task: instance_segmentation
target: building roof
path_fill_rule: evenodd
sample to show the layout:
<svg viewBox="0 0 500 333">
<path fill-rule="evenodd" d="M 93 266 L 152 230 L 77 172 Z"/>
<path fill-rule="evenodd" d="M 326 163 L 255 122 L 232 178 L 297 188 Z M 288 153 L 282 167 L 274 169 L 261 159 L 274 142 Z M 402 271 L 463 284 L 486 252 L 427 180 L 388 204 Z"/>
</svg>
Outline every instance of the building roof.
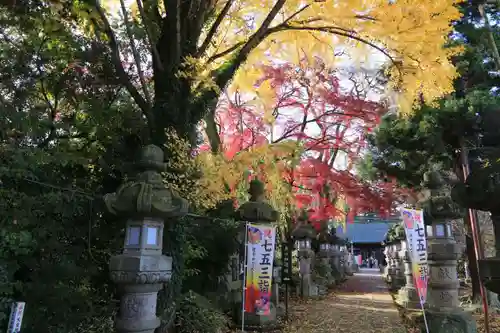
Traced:
<svg viewBox="0 0 500 333">
<path fill-rule="evenodd" d="M 338 233 L 338 236 L 348 239 L 354 243 L 381 243 L 385 238 L 386 233 L 392 224 L 385 222 L 372 222 L 370 223 L 348 223 L 346 226 L 346 232 Z"/>
</svg>

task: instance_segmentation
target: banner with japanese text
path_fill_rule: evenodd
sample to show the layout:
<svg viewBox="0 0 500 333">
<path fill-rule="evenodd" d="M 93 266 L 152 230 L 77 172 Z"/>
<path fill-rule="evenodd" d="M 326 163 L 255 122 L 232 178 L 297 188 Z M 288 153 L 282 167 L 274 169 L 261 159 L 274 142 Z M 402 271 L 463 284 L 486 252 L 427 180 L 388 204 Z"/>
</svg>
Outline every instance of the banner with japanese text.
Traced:
<svg viewBox="0 0 500 333">
<path fill-rule="evenodd" d="M 271 290 L 276 231 L 276 228 L 271 226 L 247 224 L 247 250 L 245 282 L 245 312 L 252 313 L 259 315 L 270 315 Z"/>
<path fill-rule="evenodd" d="M 412 271 L 415 282 L 415 287 L 417 288 L 421 304 L 426 303 L 427 291 L 427 286 L 429 277 L 429 273 L 427 259 L 427 246 L 423 213 L 423 211 L 419 210 L 403 208 L 401 212 L 405 230 L 410 258 L 412 263 Z"/>
</svg>

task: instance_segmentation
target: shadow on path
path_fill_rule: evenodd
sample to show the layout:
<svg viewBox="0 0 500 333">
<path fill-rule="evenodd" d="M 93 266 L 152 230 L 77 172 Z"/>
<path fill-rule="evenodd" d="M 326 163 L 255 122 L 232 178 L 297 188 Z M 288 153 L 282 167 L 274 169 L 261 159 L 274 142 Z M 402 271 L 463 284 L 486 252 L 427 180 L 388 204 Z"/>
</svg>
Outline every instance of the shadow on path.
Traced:
<svg viewBox="0 0 500 333">
<path fill-rule="evenodd" d="M 378 270 L 372 269 L 362 269 L 360 272 L 351 277 L 342 285 L 323 298 L 292 305 L 293 324 L 285 332 L 289 333 L 296 332 L 310 333 L 308 332 L 325 333 L 333 332 L 360 333 L 406 333 L 407 331 L 402 322 L 384 281 Z"/>
</svg>

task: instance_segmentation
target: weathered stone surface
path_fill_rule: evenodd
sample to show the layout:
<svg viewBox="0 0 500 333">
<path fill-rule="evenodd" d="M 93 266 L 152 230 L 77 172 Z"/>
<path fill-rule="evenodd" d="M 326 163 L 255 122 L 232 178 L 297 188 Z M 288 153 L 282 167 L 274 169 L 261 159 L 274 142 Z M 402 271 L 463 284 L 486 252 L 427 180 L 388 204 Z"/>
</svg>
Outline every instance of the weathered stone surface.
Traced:
<svg viewBox="0 0 500 333">
<path fill-rule="evenodd" d="M 250 199 L 239 207 L 237 214 L 238 219 L 242 221 L 263 224 L 269 224 L 277 221 L 279 217 L 279 214 L 269 203 L 265 202 L 265 193 L 264 184 L 258 180 L 252 180 L 250 183 L 250 187 L 248 192 L 250 195 Z"/>
<path fill-rule="evenodd" d="M 313 297 L 318 296 L 318 287 L 316 283 L 314 283 L 312 275 L 312 263 L 315 257 L 314 252 L 310 249 L 302 249 L 298 251 L 299 269 L 300 279 L 301 277 L 300 286 L 300 295 L 305 298 Z"/>
<path fill-rule="evenodd" d="M 188 202 L 180 197 L 171 189 L 163 183 L 161 173 L 165 168 L 163 151 L 159 147 L 151 145 L 143 148 L 140 160 L 137 165 L 139 170 L 136 180 L 125 183 L 115 193 L 107 194 L 104 200 L 109 211 L 127 219 L 127 233 L 123 253 L 112 257 L 109 264 L 111 280 L 118 284 L 121 293 L 120 310 L 115 322 L 116 332 L 125 333 L 153 333 L 160 325 L 160 321 L 156 314 L 157 294 L 170 279 L 172 270 L 172 259 L 162 255 L 162 242 L 164 219 L 181 216 L 188 212 Z"/>
<path fill-rule="evenodd" d="M 158 146 L 150 145 L 142 149 L 141 156 L 138 166 L 141 171 L 137 175 L 135 180 L 123 184 L 116 192 L 104 195 L 104 201 L 108 210 L 112 213 L 130 218 L 135 216 L 144 217 L 156 217 L 166 219 L 170 217 L 182 216 L 188 212 L 188 202 L 182 198 L 173 190 L 168 186 L 164 184 L 161 172 L 165 170 L 164 155 L 163 151 Z"/>
<path fill-rule="evenodd" d="M 456 267 L 458 258 L 460 253 L 458 246 L 452 237 L 442 237 L 428 236 L 428 254 L 429 276 L 427 300 L 429 307 L 443 310 L 448 309 L 454 309 L 460 306 L 458 295 L 459 284 Z M 445 248 L 446 252 L 442 252 Z"/>
<path fill-rule="evenodd" d="M 296 226 L 292 233 L 292 237 L 296 240 L 297 244 L 309 244 L 306 246 L 299 246 L 297 254 L 299 265 L 299 269 L 300 283 L 298 287 L 298 294 L 302 297 L 306 298 L 318 296 L 318 286 L 314 283 L 312 275 L 312 270 L 315 254 L 311 248 L 311 240 L 316 237 L 316 232 L 313 226 L 304 218 L 300 217 Z"/>
<path fill-rule="evenodd" d="M 400 252 L 402 248 L 402 242 L 397 242 L 394 246 L 394 271 L 393 290 L 398 290 L 405 285 L 404 264 L 403 258 L 401 257 Z"/>
<path fill-rule="evenodd" d="M 418 292 L 414 284 L 414 280 L 412 272 L 412 266 L 411 259 L 409 254 L 407 242 L 403 241 L 401 245 L 400 257 L 403 261 L 404 267 L 405 284 L 399 291 L 397 300 L 399 304 L 409 309 L 415 309 L 420 308 L 420 302 Z"/>
<path fill-rule="evenodd" d="M 437 333 L 448 333 L 452 332 L 463 333 L 473 333 L 477 332 L 476 324 L 472 317 L 460 308 L 459 295 L 459 284 L 457 272 L 457 260 L 460 254 L 460 250 L 451 233 L 451 228 L 444 222 L 435 221 L 432 226 L 427 226 L 428 242 L 428 254 L 429 276 L 427 299 L 427 317 L 430 330 Z"/>
<path fill-rule="evenodd" d="M 470 314 L 460 310 L 443 313 L 443 312 L 426 311 L 426 317 L 430 333 L 476 333 L 478 332 L 476 323 Z M 425 323 L 422 314 L 417 319 L 419 323 L 421 333 L 426 333 Z"/>
<path fill-rule="evenodd" d="M 393 243 L 389 245 L 389 257 L 388 282 L 390 286 L 390 290 L 395 291 L 398 289 L 398 278 L 398 274 L 401 274 L 398 272 L 397 263 L 397 244 Z"/>
</svg>

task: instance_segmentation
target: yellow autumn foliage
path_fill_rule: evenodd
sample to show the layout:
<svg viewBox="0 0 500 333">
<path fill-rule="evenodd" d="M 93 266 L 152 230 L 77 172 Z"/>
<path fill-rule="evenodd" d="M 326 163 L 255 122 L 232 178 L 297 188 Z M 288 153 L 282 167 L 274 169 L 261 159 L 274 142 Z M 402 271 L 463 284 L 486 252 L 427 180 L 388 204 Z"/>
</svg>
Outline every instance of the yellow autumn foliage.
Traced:
<svg viewBox="0 0 500 333">
<path fill-rule="evenodd" d="M 261 77 L 261 65 L 284 61 L 298 65 L 301 59 L 319 57 L 331 67 L 338 61 L 346 61 L 346 56 L 338 57 L 341 52 L 352 60 L 362 60 L 385 67 L 390 77 L 390 87 L 402 93 L 401 104 L 404 113 L 423 97 L 426 102 L 431 102 L 453 90 L 452 80 L 458 75 L 449 58 L 462 50 L 458 48 L 445 48 L 452 29 L 452 22 L 460 18 L 460 13 L 456 6 L 459 0 L 344 0 L 233 0 L 227 1 L 203 0 L 209 10 L 200 17 L 188 17 L 186 24 L 196 26 L 201 23 L 201 36 L 195 35 L 199 46 L 203 44 L 208 46 L 200 53 L 183 55 L 188 70 L 178 74 L 192 77 L 193 90 L 215 89 L 214 74 L 226 67 L 236 58 L 242 49 L 251 50 L 245 57 L 246 61 L 238 70 L 229 90 L 238 89 L 243 92 L 255 92 L 254 82 Z M 139 24 L 154 30 L 151 22 L 142 22 L 137 9 L 137 1 L 125 0 L 131 14 Z M 108 15 L 117 18 L 120 4 L 117 0 L 104 1 Z M 209 31 L 227 3 L 231 4 L 229 11 L 222 18 L 214 34 Z M 161 0 L 147 5 L 158 6 L 157 14 L 169 16 Z M 200 6 L 199 0 L 186 0 L 190 7 Z M 210 36 L 208 43 L 204 43 L 206 36 Z"/>
<path fill-rule="evenodd" d="M 276 6 L 280 6 L 268 28 L 262 31 L 265 37 L 250 53 L 245 64 L 237 73 L 230 88 L 254 93 L 254 82 L 261 77 L 261 65 L 281 61 L 299 64 L 300 59 L 318 57 L 330 65 L 340 60 L 336 55 L 341 51 L 349 55 L 351 59 L 375 62 L 386 65 L 391 78 L 390 87 L 402 92 L 401 107 L 404 112 L 409 112 L 413 103 L 419 101 L 421 95 L 426 101 L 431 102 L 453 90 L 452 81 L 458 74 L 448 59 L 461 50 L 454 48 L 443 48 L 452 29 L 451 22 L 460 18 L 460 14 L 455 5 L 459 0 L 348 0 L 344 1 L 330 0 L 265 0 L 233 0 L 231 8 L 210 40 L 209 46 L 205 53 L 196 59 L 199 63 L 193 67 L 200 70 L 192 84 L 197 85 L 209 82 L 208 86 L 213 86 L 211 82 L 214 71 L 228 64 L 237 54 L 242 46 L 255 36 L 260 27 Z M 214 19 L 221 12 L 227 1 L 215 1 Z M 198 43 L 202 43 L 214 21 L 209 20 Z M 136 3 L 131 1 L 131 13 L 137 15 Z M 185 59 L 192 64 L 193 59 Z M 161 14 L 165 8 L 159 8 Z"/>
<path fill-rule="evenodd" d="M 290 209 L 293 196 L 291 187 L 282 179 L 285 168 L 292 166 L 294 156 L 299 156 L 297 144 L 293 142 L 284 142 L 279 144 L 269 144 L 253 147 L 248 150 L 242 151 L 229 160 L 221 154 L 213 154 L 209 152 L 202 152 L 196 157 L 196 161 L 204 176 L 199 181 L 198 187 L 203 190 L 205 200 L 203 204 L 204 208 L 211 208 L 219 201 L 236 197 L 241 203 L 248 199 L 247 195 L 249 175 L 265 180 L 268 189 L 267 194 L 269 202 L 281 213 L 281 219 L 291 214 Z M 232 192 L 226 191 L 226 184 L 232 187 Z"/>
<path fill-rule="evenodd" d="M 449 58 L 462 50 L 458 48 L 445 48 L 452 29 L 452 22 L 460 18 L 460 13 L 456 6 L 460 0 L 348 0 L 344 1 L 330 0 L 246 0 L 216 1 L 206 0 L 211 14 L 195 24 L 203 23 L 201 37 L 196 35 L 198 46 L 204 44 L 208 46 L 201 54 L 189 55 L 184 60 L 189 70 L 178 74 L 192 77 L 193 90 L 215 89 L 214 73 L 228 66 L 251 41 L 250 51 L 243 66 L 239 68 L 230 87 L 230 91 L 255 92 L 254 84 L 261 76 L 262 65 L 285 61 L 294 64 L 299 64 L 300 60 L 306 58 L 310 61 L 315 57 L 320 57 L 329 67 L 340 61 L 346 61 L 346 56 L 338 57 L 341 52 L 353 61 L 365 61 L 385 67 L 390 78 L 389 88 L 401 93 L 401 110 L 409 113 L 412 105 L 423 97 L 425 101 L 431 102 L 453 90 L 452 80 L 458 75 Z M 125 1 L 137 23 L 141 21 L 136 1 Z M 214 34 L 210 32 L 213 24 L 228 3 L 232 4 L 229 10 L 222 18 Z M 106 2 L 106 8 L 110 14 L 117 11 L 118 0 L 110 0 Z M 159 0 L 156 4 L 160 15 L 169 15 Z M 199 6 L 195 0 L 189 0 L 192 6 Z M 264 87 L 259 90 L 260 95 L 266 95 Z M 204 43 L 207 36 L 211 36 L 208 43 Z M 273 120 L 268 116 L 267 121 Z"/>
</svg>

